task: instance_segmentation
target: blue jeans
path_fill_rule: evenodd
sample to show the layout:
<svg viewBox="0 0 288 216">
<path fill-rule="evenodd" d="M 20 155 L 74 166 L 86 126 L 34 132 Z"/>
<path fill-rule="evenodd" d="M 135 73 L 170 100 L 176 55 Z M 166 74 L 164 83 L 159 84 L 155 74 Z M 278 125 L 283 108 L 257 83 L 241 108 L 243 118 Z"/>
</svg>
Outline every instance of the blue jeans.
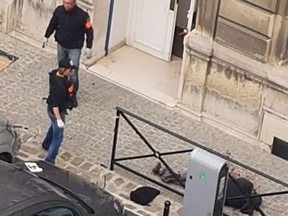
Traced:
<svg viewBox="0 0 288 216">
<path fill-rule="evenodd" d="M 79 73 L 79 68 L 81 53 L 81 49 L 68 49 L 63 47 L 58 43 L 57 47 L 58 51 L 58 63 L 61 59 L 66 58 L 67 58 L 71 59 L 74 65 L 77 66 L 77 69 L 73 69 L 72 72 L 71 76 L 71 80 L 73 83 L 76 94 L 79 88 L 79 76 L 78 71 Z"/>
<path fill-rule="evenodd" d="M 46 159 L 45 158 L 46 161 L 54 164 L 55 162 L 56 157 L 58 154 L 59 149 L 63 139 L 64 128 L 59 128 L 57 124 L 57 120 L 54 114 L 50 111 L 48 111 L 48 115 L 51 121 L 51 124 L 45 137 L 42 143 L 43 148 L 48 149 L 48 153 Z M 61 112 L 60 115 L 61 115 L 61 119 L 65 122 L 65 112 Z"/>
</svg>

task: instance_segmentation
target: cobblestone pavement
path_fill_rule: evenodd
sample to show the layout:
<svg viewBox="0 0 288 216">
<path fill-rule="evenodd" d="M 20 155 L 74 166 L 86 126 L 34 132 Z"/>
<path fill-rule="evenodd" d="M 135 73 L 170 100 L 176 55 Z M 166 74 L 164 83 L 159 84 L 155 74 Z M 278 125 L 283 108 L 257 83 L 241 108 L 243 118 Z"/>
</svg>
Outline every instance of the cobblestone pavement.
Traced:
<svg viewBox="0 0 288 216">
<path fill-rule="evenodd" d="M 228 150 L 232 153 L 233 158 L 282 180 L 288 182 L 288 170 L 287 161 L 277 158 L 262 150 L 257 146 L 246 143 L 202 122 L 196 121 L 184 115 L 177 109 L 171 110 L 103 80 L 82 70 L 81 74 L 79 98 L 79 107 L 67 115 L 67 122 L 62 150 L 72 152 L 75 157 L 81 157 L 93 164 L 100 164 L 108 165 L 110 156 L 115 116 L 115 106 L 120 106 L 149 120 L 218 151 L 224 153 Z M 48 126 L 49 122 L 46 112 L 46 106 L 41 97 L 47 96 L 48 86 L 48 71 L 56 67 L 56 57 L 40 48 L 36 48 L 8 36 L 0 33 L 0 49 L 20 57 L 17 61 L 0 73 L 0 113 L 14 123 L 26 125 L 39 136 L 35 138 L 40 142 Z M 154 146 L 160 151 L 176 150 L 191 148 L 191 145 L 181 141 L 140 122 L 134 120 L 132 121 Z M 150 153 L 148 149 L 128 125 L 121 118 L 117 156 L 129 156 Z M 288 195 L 264 198 L 263 209 L 268 216 L 277 215 L 281 216 L 287 215 L 288 203 Z M 152 159 L 125 162 L 125 164 L 147 175 L 151 175 L 151 168 L 156 160 Z M 253 174 L 256 184 L 260 186 L 259 192 L 269 192 L 281 190 L 285 188 Z M 165 156 L 175 169 L 186 169 L 188 154 L 174 156 Z M 117 168 L 116 172 L 138 181 L 132 174 L 128 174 Z M 177 197 L 178 202 L 182 200 Z M 171 195 L 171 199 L 175 197 Z"/>
<path fill-rule="evenodd" d="M 61 150 L 58 157 L 56 162 L 58 166 L 68 171 L 68 172 L 72 172 L 83 177 L 97 185 L 99 187 L 103 188 L 110 193 L 120 200 L 125 207 L 128 216 L 149 216 L 153 215 L 157 216 L 163 214 L 164 203 L 167 199 L 164 194 L 161 194 L 154 199 L 150 206 L 144 206 L 138 205 L 129 200 L 129 193 L 133 190 L 140 186 L 139 183 L 126 178 L 97 164 L 94 164 L 88 161 L 83 157 L 75 156 L 73 152 L 70 152 L 66 150 Z M 20 151 L 18 155 L 19 159 L 27 161 L 43 160 L 45 155 L 45 151 L 41 147 L 38 141 L 33 138 L 31 140 L 31 135 L 26 133 L 25 137 L 29 139 L 29 141 L 23 143 Z M 180 202 L 173 202 L 171 210 L 171 215 L 180 215 L 181 210 L 182 206 Z"/>
</svg>

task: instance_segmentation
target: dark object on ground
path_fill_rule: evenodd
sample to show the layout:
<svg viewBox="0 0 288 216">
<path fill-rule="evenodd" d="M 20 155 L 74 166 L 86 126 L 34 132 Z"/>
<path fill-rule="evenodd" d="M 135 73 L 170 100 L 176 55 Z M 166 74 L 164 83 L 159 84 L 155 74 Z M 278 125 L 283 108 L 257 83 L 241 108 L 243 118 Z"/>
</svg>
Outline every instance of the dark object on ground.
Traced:
<svg viewBox="0 0 288 216">
<path fill-rule="evenodd" d="M 146 186 L 142 187 L 140 187 L 130 193 L 130 199 L 136 203 L 143 205 L 148 205 L 154 198 L 160 194 L 160 191 L 154 188 Z"/>
<path fill-rule="evenodd" d="M 253 193 L 253 188 L 254 186 L 252 182 L 245 178 L 241 178 L 235 179 L 235 180 L 239 186 L 240 186 L 242 191 L 239 190 L 239 188 L 229 177 L 228 182 L 226 196 L 227 198 L 232 197 L 240 196 L 243 195 L 242 190 L 245 194 L 246 195 L 256 194 L 255 193 Z M 226 200 L 224 205 L 238 209 L 240 209 L 241 213 L 248 214 L 252 214 L 255 209 L 255 208 L 251 202 L 251 201 L 253 202 L 256 207 L 260 206 L 262 202 L 262 198 L 260 197 L 255 197 L 250 200 L 246 198 L 235 200 Z"/>
<path fill-rule="evenodd" d="M 119 201 L 107 192 L 79 176 L 70 172 L 59 168 L 43 161 L 31 162 L 19 162 L 14 164 L 10 164 L 0 160 L 0 198 L 1 196 L 0 208 L 1 216 L 12 216 L 16 215 L 22 216 L 26 215 L 41 216 L 45 215 L 50 216 L 54 215 L 77 216 L 121 216 L 125 215 L 123 208 Z"/>
<path fill-rule="evenodd" d="M 42 144 L 44 143 L 41 144 L 43 145 L 41 145 L 44 150 L 47 151 L 50 149 Z"/>
</svg>

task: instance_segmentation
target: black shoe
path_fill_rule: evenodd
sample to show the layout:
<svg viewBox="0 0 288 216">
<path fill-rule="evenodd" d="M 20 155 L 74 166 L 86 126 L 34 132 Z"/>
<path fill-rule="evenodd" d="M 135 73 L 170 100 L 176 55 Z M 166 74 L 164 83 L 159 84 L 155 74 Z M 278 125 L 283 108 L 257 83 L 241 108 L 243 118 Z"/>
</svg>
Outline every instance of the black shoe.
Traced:
<svg viewBox="0 0 288 216">
<path fill-rule="evenodd" d="M 46 151 L 50 150 L 49 149 L 49 147 L 47 147 L 43 144 L 42 143 L 42 148 Z"/>
<path fill-rule="evenodd" d="M 158 162 L 157 163 L 153 169 L 152 168 L 152 173 L 156 175 L 160 175 L 161 164 L 162 163 Z"/>
</svg>

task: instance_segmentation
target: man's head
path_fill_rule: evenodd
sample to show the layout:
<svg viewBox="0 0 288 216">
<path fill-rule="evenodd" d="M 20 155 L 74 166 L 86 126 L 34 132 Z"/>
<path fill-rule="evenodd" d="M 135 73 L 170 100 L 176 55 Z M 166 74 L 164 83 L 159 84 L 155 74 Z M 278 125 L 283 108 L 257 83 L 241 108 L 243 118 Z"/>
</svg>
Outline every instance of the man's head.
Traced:
<svg viewBox="0 0 288 216">
<path fill-rule="evenodd" d="M 63 0 L 63 4 L 64 8 L 66 11 L 70 11 L 74 8 L 76 4 L 76 0 Z"/>
<path fill-rule="evenodd" d="M 59 62 L 59 68 L 58 70 L 61 75 L 68 76 L 71 74 L 72 69 L 76 69 L 77 67 L 74 65 L 73 64 L 72 60 L 65 58 L 63 60 L 62 58 Z"/>
</svg>

